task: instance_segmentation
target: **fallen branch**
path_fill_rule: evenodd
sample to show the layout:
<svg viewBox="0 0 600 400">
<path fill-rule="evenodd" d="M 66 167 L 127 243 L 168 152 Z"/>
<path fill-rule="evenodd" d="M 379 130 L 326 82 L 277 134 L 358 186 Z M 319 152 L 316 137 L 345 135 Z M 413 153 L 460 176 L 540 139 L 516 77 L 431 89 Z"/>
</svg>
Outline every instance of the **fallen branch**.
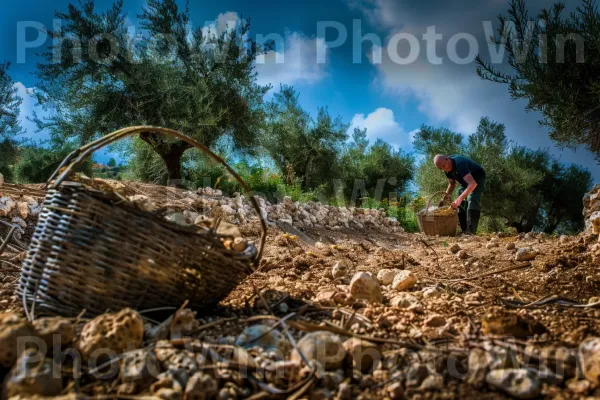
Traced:
<svg viewBox="0 0 600 400">
<path fill-rule="evenodd" d="M 478 275 L 471 277 L 466 278 L 448 279 L 438 279 L 432 278 L 435 280 L 441 282 L 461 282 L 479 279 L 485 277 L 520 269 L 526 268 L 532 266 L 528 261 L 524 263 L 505 268 Z"/>
</svg>

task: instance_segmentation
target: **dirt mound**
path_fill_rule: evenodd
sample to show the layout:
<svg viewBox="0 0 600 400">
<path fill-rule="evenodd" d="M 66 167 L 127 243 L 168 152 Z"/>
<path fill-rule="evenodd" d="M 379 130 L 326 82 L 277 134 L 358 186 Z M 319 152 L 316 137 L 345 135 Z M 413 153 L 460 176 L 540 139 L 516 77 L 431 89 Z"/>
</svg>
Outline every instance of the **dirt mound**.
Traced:
<svg viewBox="0 0 600 400">
<path fill-rule="evenodd" d="M 115 396 L 152 395 L 156 398 L 360 398 L 462 398 L 583 398 L 600 395 L 600 297 L 600 246 L 594 233 L 559 238 L 538 234 L 504 237 L 485 235 L 473 237 L 441 238 L 365 227 L 361 229 L 341 224 L 338 229 L 302 226 L 302 237 L 271 227 L 260 268 L 233 291 L 210 315 L 195 315 L 191 309 L 123 311 L 127 320 L 116 315 L 100 317 L 114 325 L 83 318 L 72 321 L 76 334 L 61 349 L 86 349 L 81 378 L 72 378 L 76 366 L 69 357 L 44 363 L 46 370 L 61 367 L 63 382 L 54 381 L 42 368 L 29 367 L 30 352 L 23 352 L 7 377 L 10 393 L 49 395 L 72 393 Z M 124 182 L 129 194 L 147 196 L 156 204 L 202 215 L 218 194 L 203 194 L 192 204 L 190 192 Z M 0 309 L 17 314 L 9 319 L 14 326 L 26 326 L 19 300 L 12 295 L 19 273 L 12 270 L 0 272 Z M 130 346 L 101 353 L 94 366 L 88 363 L 96 343 L 118 343 L 130 334 Z M 239 229 L 250 240 L 258 238 L 259 224 L 250 218 Z M 20 255 L 9 250 L 2 255 L 3 268 L 18 268 Z M 1 326 L 0 341 L 14 336 L 9 326 Z M 33 383 L 25 389 L 18 377 L 27 377 Z M 144 324 L 143 337 L 140 342 L 140 317 Z M 52 388 L 53 393 L 42 393 L 41 387 Z M 31 329 L 40 329 L 36 320 Z M 526 261 L 516 254 L 527 254 Z"/>
</svg>

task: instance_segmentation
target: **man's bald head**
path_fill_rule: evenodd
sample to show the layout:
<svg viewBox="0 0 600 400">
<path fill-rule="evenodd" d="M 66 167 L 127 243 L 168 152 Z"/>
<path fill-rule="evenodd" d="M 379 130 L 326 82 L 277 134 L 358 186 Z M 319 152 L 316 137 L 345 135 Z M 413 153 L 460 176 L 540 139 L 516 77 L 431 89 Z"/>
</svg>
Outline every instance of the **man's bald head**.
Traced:
<svg viewBox="0 0 600 400">
<path fill-rule="evenodd" d="M 439 154 L 434 157 L 433 161 L 436 167 L 446 172 L 448 172 L 452 171 L 452 161 L 450 157 L 446 155 Z"/>
</svg>

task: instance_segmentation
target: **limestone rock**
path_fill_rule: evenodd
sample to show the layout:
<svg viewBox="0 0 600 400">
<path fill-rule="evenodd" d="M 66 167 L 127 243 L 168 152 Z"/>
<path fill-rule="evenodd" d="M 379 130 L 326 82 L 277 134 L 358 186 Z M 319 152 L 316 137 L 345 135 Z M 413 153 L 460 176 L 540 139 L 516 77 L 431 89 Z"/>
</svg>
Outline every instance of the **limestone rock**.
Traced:
<svg viewBox="0 0 600 400">
<path fill-rule="evenodd" d="M 30 349 L 26 349 L 18 359 L 16 364 L 12 369 L 6 378 L 4 390 L 7 398 L 18 395 L 25 395 L 54 396 L 59 395 L 62 390 L 62 379 L 57 372 L 60 367 L 50 359 L 45 358 L 40 361 L 40 355 L 36 350 Z"/>
<path fill-rule="evenodd" d="M 370 342 L 356 338 L 351 338 L 346 340 L 343 345 L 348 355 L 352 361 L 354 368 L 359 370 L 364 373 L 368 372 L 375 366 L 379 365 L 382 359 L 382 355 L 377 346 Z"/>
<path fill-rule="evenodd" d="M 349 291 L 353 298 L 365 300 L 371 303 L 383 303 L 383 297 L 380 286 L 376 278 L 371 274 L 367 272 L 360 272 L 355 274 L 350 283 L 349 287 Z"/>
<path fill-rule="evenodd" d="M 33 321 L 33 326 L 41 338 L 46 344 L 49 350 L 54 347 L 54 340 L 60 347 L 72 343 L 75 337 L 75 328 L 70 320 L 58 317 L 52 317 L 50 318 L 40 318 Z"/>
<path fill-rule="evenodd" d="M 404 392 L 401 382 L 395 382 L 388 386 L 386 390 L 389 396 L 392 400 L 396 400 L 405 399 Z"/>
<path fill-rule="evenodd" d="M 596 385 L 600 384 L 600 338 L 596 337 L 590 337 L 585 340 L 579 345 L 578 356 L 581 370 L 585 378 Z"/>
<path fill-rule="evenodd" d="M 249 349 L 255 347 L 259 347 L 267 351 L 278 350 L 283 343 L 284 339 L 280 331 L 263 324 L 259 324 L 247 327 L 246 327 L 236 340 L 235 345 Z"/>
<path fill-rule="evenodd" d="M 174 320 L 170 321 L 169 326 L 169 333 L 170 339 L 179 339 L 183 337 L 188 337 L 199 327 L 199 323 L 196 318 L 196 312 L 189 309 L 183 309 L 175 315 Z"/>
<path fill-rule="evenodd" d="M 405 270 L 400 270 L 396 275 L 392 283 L 392 287 L 397 290 L 401 291 L 405 291 L 409 290 L 415 286 L 417 282 L 417 278 L 411 271 Z"/>
<path fill-rule="evenodd" d="M 393 281 L 398 270 L 386 269 L 380 269 L 382 270 L 378 271 L 377 278 L 380 284 L 385 285 L 390 285 Z"/>
<path fill-rule="evenodd" d="M 595 211 L 597 212 L 592 213 L 588 219 L 589 223 L 592 228 L 593 233 L 598 234 L 600 234 L 600 211 Z"/>
<path fill-rule="evenodd" d="M 134 195 L 132 196 L 128 196 L 128 200 L 132 203 L 133 206 L 141 210 L 147 211 L 150 212 L 155 211 L 156 207 L 151 201 L 148 196 L 142 195 Z"/>
<path fill-rule="evenodd" d="M 419 387 L 419 390 L 424 391 L 438 391 L 444 389 L 444 379 L 442 375 L 437 374 L 433 375 L 430 375 L 425 378 Z"/>
<path fill-rule="evenodd" d="M 104 349 L 104 356 L 108 356 L 106 349 L 120 355 L 124 350 L 131 349 L 131 346 L 138 349 L 142 342 L 144 331 L 143 321 L 140 315 L 136 311 L 126 308 L 117 313 L 111 314 L 104 314 L 97 317 L 86 323 L 77 342 L 77 348 L 85 361 L 95 351 L 99 349 Z"/>
<path fill-rule="evenodd" d="M 17 209 L 20 217 L 25 220 L 29 217 L 29 205 L 25 202 L 18 202 L 17 205 Z"/>
<path fill-rule="evenodd" d="M 484 298 L 483 297 L 480 292 L 473 292 L 475 293 L 470 293 L 465 296 L 465 303 L 469 305 L 476 305 L 481 304 Z"/>
<path fill-rule="evenodd" d="M 28 226 L 26 221 L 20 217 L 15 217 L 10 221 L 14 224 L 18 225 L 21 229 L 26 229 Z"/>
<path fill-rule="evenodd" d="M 152 386 L 156 389 L 160 387 L 175 388 L 183 391 L 190 377 L 198 371 L 198 366 L 205 364 L 206 358 L 202 352 L 195 353 L 186 349 L 175 348 L 169 341 L 157 341 L 154 351 L 156 359 L 159 363 L 161 370 L 165 371 L 157 376 L 158 382 L 154 382 Z M 230 361 L 235 361 L 230 356 Z M 159 382 L 164 380 L 163 385 Z M 245 351 L 241 348 L 240 351 Z"/>
<path fill-rule="evenodd" d="M 410 308 L 419 305 L 419 301 L 417 297 L 409 293 L 400 293 L 392 298 L 390 302 L 391 306 L 402 308 Z"/>
<path fill-rule="evenodd" d="M 489 385 L 502 391 L 518 399 L 530 399 L 538 397 L 540 395 L 542 386 L 537 374 L 529 369 L 497 369 L 489 372 L 486 377 L 486 381 Z"/>
<path fill-rule="evenodd" d="M 332 268 L 332 275 L 333 279 L 341 278 L 347 274 L 347 270 L 346 266 L 339 262 L 336 262 L 334 266 Z"/>
<path fill-rule="evenodd" d="M 486 244 L 486 249 L 490 249 L 499 247 L 499 244 L 496 242 L 490 242 Z"/>
<path fill-rule="evenodd" d="M 424 288 L 422 292 L 423 294 L 423 298 L 427 299 L 432 298 L 438 298 L 440 295 L 441 294 L 439 290 L 435 287 L 426 287 L 428 288 Z"/>
<path fill-rule="evenodd" d="M 414 364 L 408 369 L 406 382 L 406 386 L 414 388 L 419 387 L 423 382 L 429 375 L 429 370 L 425 364 L 418 363 Z"/>
<path fill-rule="evenodd" d="M 469 352 L 468 363 L 468 370 L 467 383 L 476 387 L 481 387 L 485 380 L 486 376 L 491 369 L 491 366 L 494 360 L 493 356 L 490 353 L 483 349 L 475 348 Z"/>
<path fill-rule="evenodd" d="M 331 306 L 335 306 L 335 302 L 334 298 L 338 292 L 339 291 L 333 290 L 325 290 L 317 293 L 314 300 L 322 306 L 326 307 Z"/>
<path fill-rule="evenodd" d="M 442 316 L 438 314 L 434 314 L 430 316 L 424 321 L 424 325 L 428 327 L 432 327 L 434 328 L 441 327 L 445 325 L 446 325 L 446 319 Z"/>
<path fill-rule="evenodd" d="M 343 344 L 338 335 L 325 331 L 315 331 L 307 334 L 300 339 L 297 344 L 298 348 L 302 354 L 306 357 L 308 362 L 316 361 L 327 370 L 334 370 L 342 366 L 346 353 Z M 304 362 L 298 352 L 295 349 L 291 356 L 291 360 L 297 362 Z"/>
<path fill-rule="evenodd" d="M 8 197 L 1 197 L 0 200 L 0 217 L 7 217 L 12 211 L 15 208 L 16 204 L 15 202 L 12 198 Z"/>
<path fill-rule="evenodd" d="M 533 248 L 527 247 L 529 248 L 519 248 L 515 256 L 515 260 L 518 261 L 530 261 L 536 258 L 537 254 L 537 253 Z"/>
<path fill-rule="evenodd" d="M 24 338 L 29 337 L 37 338 L 38 336 L 33 326 L 28 321 L 13 313 L 0 314 L 0 366 L 7 368 L 9 368 L 13 366 L 19 356 L 18 352 L 22 346 L 19 346 L 19 339 L 23 340 Z"/>
<path fill-rule="evenodd" d="M 121 379 L 126 382 L 133 382 L 137 383 L 146 382 L 155 377 L 159 374 L 160 370 L 156 357 L 153 351 L 148 349 L 139 349 L 128 353 L 127 353 L 121 361 L 120 374 Z"/>
<path fill-rule="evenodd" d="M 240 252 L 242 252 L 246 249 L 248 245 L 248 241 L 244 238 L 240 237 L 235 237 L 231 246 L 233 250 Z"/>
<path fill-rule="evenodd" d="M 205 373 L 197 372 L 188 380 L 185 390 L 184 399 L 187 400 L 206 400 L 215 398 L 219 390 L 219 386 L 216 379 Z"/>
</svg>

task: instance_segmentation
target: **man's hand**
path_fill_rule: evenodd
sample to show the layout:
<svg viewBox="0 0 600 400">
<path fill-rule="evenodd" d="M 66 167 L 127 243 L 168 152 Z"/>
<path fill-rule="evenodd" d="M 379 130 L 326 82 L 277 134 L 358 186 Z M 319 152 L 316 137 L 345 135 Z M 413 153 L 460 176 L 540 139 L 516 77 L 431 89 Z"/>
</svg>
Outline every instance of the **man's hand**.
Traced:
<svg viewBox="0 0 600 400">
<path fill-rule="evenodd" d="M 455 200 L 455 201 L 451 203 L 451 205 L 452 209 L 456 209 L 459 208 L 462 202 L 462 200 L 458 199 Z"/>
</svg>

